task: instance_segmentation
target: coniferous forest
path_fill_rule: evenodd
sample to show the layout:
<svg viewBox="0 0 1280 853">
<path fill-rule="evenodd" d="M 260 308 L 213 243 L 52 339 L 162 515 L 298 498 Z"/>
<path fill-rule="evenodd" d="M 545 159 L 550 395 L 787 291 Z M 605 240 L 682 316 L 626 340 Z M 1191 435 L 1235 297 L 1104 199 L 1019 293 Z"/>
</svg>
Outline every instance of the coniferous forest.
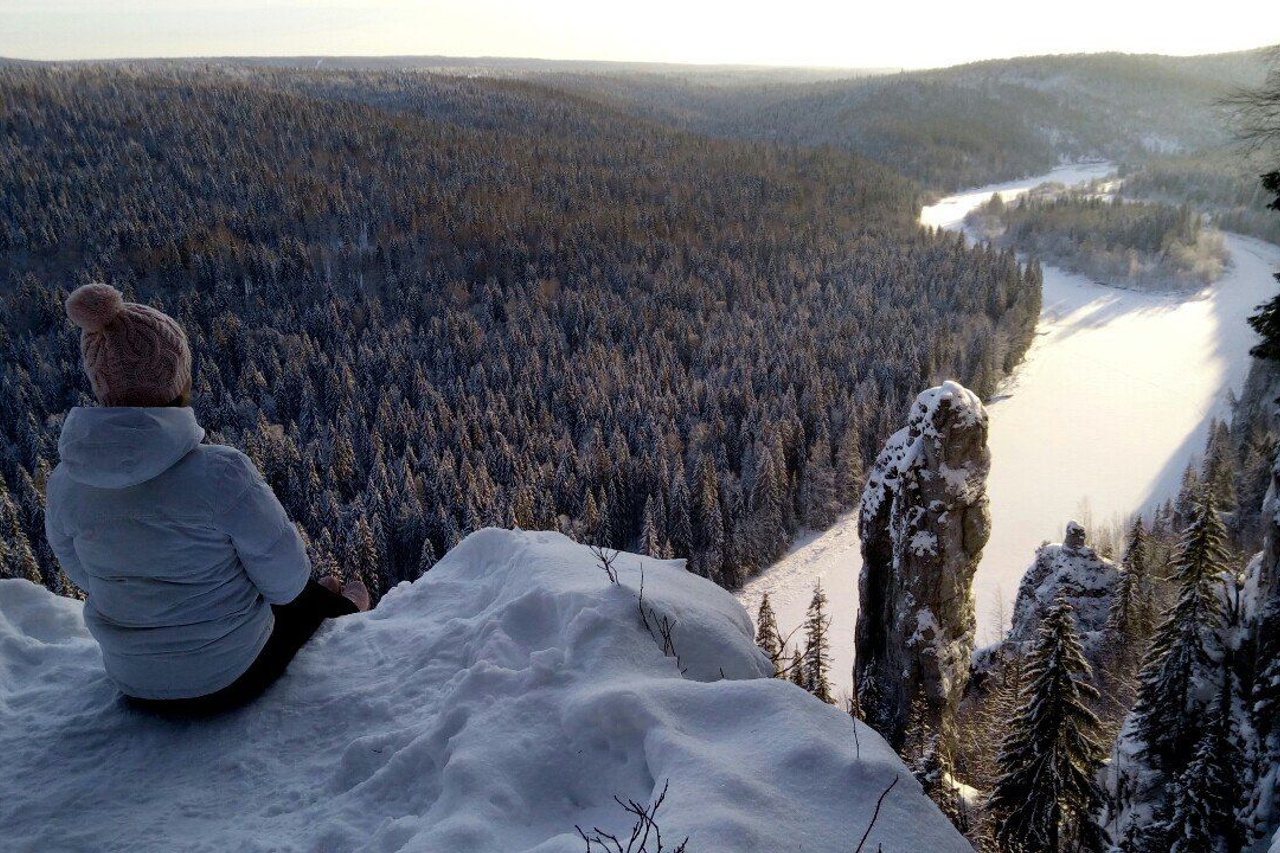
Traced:
<svg viewBox="0 0 1280 853">
<path fill-rule="evenodd" d="M 1223 105 L 1206 95 L 1263 78 L 1256 51 L 1210 57 L 1069 56 L 981 63 L 941 71 L 831 78 L 814 71 L 611 71 L 498 63 L 481 74 L 393 62 L 226 61 L 0 62 L 0 580 L 23 577 L 61 596 L 81 597 L 45 541 L 45 496 L 67 410 L 93 401 L 64 301 L 75 287 L 99 280 L 172 315 L 191 336 L 193 405 L 210 441 L 244 449 L 304 536 L 314 577 L 364 581 L 375 603 L 484 527 L 559 531 L 591 547 L 613 605 L 623 599 L 681 680 L 696 640 L 676 632 L 662 592 L 620 578 L 616 550 L 675 559 L 727 590 L 741 590 L 803 535 L 856 515 L 860 619 L 852 696 L 833 675 L 833 597 L 819 582 L 793 625 L 765 591 L 751 626 L 729 596 L 669 565 L 661 569 L 725 601 L 761 671 L 717 678 L 754 680 L 832 721 L 831 709 L 766 677 L 772 673 L 881 732 L 885 754 L 976 850 L 1253 853 L 1275 835 L 1280 808 L 1277 400 L 1280 396 L 1280 297 L 1255 309 L 1253 363 L 1243 391 L 1203 418 L 1208 443 L 1185 470 L 1177 496 L 1114 519 L 1069 521 L 1065 538 L 1032 553 L 1009 621 L 1001 610 L 990 646 L 975 648 L 974 576 L 992 534 L 987 408 L 1036 338 L 1046 262 L 1121 286 L 1203 287 L 1231 267 L 1218 228 L 1276 241 L 1280 178 L 1265 148 L 1228 163 Z M 968 217 L 969 235 L 920 226 L 921 210 L 945 191 L 1100 158 L 1116 163 L 1124 187 L 1042 185 L 1014 204 L 997 195 Z M 651 804 L 615 798 L 646 832 L 667 792 Z M 1065 398 L 1053 418 L 1089 418 L 1089 404 Z M 450 568 L 383 601 L 382 615 Z M 613 836 L 574 827 L 589 851 Z M 554 599 L 544 589 L 528 596 L 538 610 Z M 590 617 L 624 625 L 601 605 Z"/>
<path fill-rule="evenodd" d="M 1038 269 L 1004 253 L 914 226 L 920 188 L 877 163 L 838 151 L 708 139 L 675 131 L 530 83 L 368 73 L 149 71 L 90 66 L 0 70 L 0 346 L 6 404 L 0 419 L 6 574 L 39 578 L 54 591 L 70 592 L 42 536 L 42 484 L 55 460 L 59 418 L 89 397 L 61 302 L 74 286 L 102 279 L 179 317 L 193 338 L 195 404 L 213 439 L 246 448 L 308 538 L 316 572 L 360 576 L 376 591 L 417 576 L 470 531 L 488 525 L 561 530 L 588 541 L 690 558 L 693 569 L 732 589 L 783 550 L 800 524 L 821 527 L 857 497 L 862 466 L 919 388 L 954 375 L 986 394 L 1026 349 L 1039 308 Z"/>
<path fill-rule="evenodd" d="M 1219 278 L 1229 259 L 1220 233 L 1206 226 L 1205 217 L 1187 205 L 1176 206 L 1146 201 L 1128 201 L 1118 196 L 1095 195 L 1084 192 L 1031 194 L 1007 206 L 997 194 L 967 217 L 966 221 L 998 245 L 1017 248 L 1053 264 L 1106 283 L 1149 289 L 1196 289 Z"/>
</svg>

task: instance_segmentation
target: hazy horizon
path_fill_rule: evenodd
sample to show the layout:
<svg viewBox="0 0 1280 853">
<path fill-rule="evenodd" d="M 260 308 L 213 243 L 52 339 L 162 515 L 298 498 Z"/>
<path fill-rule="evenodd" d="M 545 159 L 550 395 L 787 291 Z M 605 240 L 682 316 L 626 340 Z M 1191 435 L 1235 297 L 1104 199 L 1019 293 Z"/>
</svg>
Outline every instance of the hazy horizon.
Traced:
<svg viewBox="0 0 1280 853">
<path fill-rule="evenodd" d="M 1225 0 L 1191 26 L 1179 15 L 1152 16 L 1145 3 L 1086 0 L 1073 4 L 1073 13 L 1048 20 L 1027 17 L 1024 6 L 1009 0 L 991 0 L 976 7 L 937 2 L 856 10 L 829 0 L 794 3 L 780 16 L 774 6 L 753 0 L 726 7 L 718 3 L 657 0 L 638 13 L 636 7 L 561 0 L 534 5 L 502 0 L 484 0 L 463 4 L 433 0 L 329 0 L 321 4 L 304 0 L 164 2 L 160 0 L 0 0 L 0 57 L 40 61 L 188 58 L 245 58 L 309 57 L 358 58 L 418 57 L 848 69 L 914 69 L 942 67 L 976 61 L 1051 54 L 1124 52 L 1188 56 L 1256 49 L 1280 42 L 1280 30 L 1259 36 L 1254 2 Z"/>
</svg>

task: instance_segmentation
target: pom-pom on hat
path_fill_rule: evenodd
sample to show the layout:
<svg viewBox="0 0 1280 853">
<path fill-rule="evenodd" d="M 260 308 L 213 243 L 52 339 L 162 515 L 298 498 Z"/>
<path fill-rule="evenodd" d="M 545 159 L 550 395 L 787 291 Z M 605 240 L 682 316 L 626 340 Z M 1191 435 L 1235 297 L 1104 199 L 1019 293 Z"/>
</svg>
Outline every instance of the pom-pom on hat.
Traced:
<svg viewBox="0 0 1280 853">
<path fill-rule="evenodd" d="M 81 329 L 81 349 L 83 365 L 97 399 L 103 406 L 162 406 L 170 404 L 189 387 L 191 379 L 191 355 L 185 333 L 176 321 L 159 311 L 144 305 L 126 302 L 118 290 L 106 284 L 94 283 L 77 288 L 66 301 L 68 318 Z"/>
</svg>

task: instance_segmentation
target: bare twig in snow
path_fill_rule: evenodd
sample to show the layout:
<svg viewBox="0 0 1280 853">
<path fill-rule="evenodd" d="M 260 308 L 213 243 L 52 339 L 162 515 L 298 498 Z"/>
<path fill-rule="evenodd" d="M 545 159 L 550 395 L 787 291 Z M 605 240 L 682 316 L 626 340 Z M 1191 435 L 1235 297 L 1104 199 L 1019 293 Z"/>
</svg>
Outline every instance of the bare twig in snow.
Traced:
<svg viewBox="0 0 1280 853">
<path fill-rule="evenodd" d="M 617 571 L 613 564 L 620 552 L 595 545 L 589 545 L 588 548 L 597 561 L 597 565 L 606 573 L 611 583 L 616 585 L 620 583 Z"/>
<path fill-rule="evenodd" d="M 616 836 L 593 826 L 590 836 L 579 826 L 574 826 L 586 846 L 587 853 L 593 853 L 598 849 L 604 853 L 686 853 L 688 841 L 687 837 L 673 849 L 665 847 L 657 820 L 657 813 L 665 800 L 669 786 L 669 779 L 660 793 L 651 805 L 647 806 L 634 800 L 624 801 L 615 795 L 614 800 L 628 813 L 636 818 L 625 844 Z M 651 840 L 655 847 L 648 846 Z"/>
<path fill-rule="evenodd" d="M 854 853 L 861 853 L 868 837 L 874 826 L 878 817 L 883 802 L 889 793 L 897 784 L 899 777 L 895 775 L 894 779 L 882 793 L 878 797 L 872 817 L 857 846 Z"/>
<path fill-rule="evenodd" d="M 637 601 L 642 623 L 651 636 L 660 644 L 664 655 L 675 659 L 678 668 L 683 675 L 686 671 L 674 646 L 673 630 L 676 624 L 669 616 L 659 615 L 655 609 L 647 605 L 644 598 L 644 565 L 640 563 L 640 581 Z"/>
</svg>

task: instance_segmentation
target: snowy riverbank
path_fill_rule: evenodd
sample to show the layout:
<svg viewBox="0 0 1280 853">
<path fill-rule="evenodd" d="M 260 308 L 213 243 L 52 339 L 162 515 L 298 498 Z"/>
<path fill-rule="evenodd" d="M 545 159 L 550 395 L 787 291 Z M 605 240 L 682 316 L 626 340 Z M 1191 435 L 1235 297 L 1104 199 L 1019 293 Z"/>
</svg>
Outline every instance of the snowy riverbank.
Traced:
<svg viewBox="0 0 1280 853">
<path fill-rule="evenodd" d="M 1095 521 L 1104 521 L 1162 501 L 1176 491 L 1183 467 L 1202 450 L 1210 418 L 1225 415 L 1228 390 L 1241 388 L 1253 337 L 1244 320 L 1275 288 L 1271 272 L 1280 267 L 1280 248 L 1249 238 L 1226 235 L 1233 263 L 1222 279 L 1193 298 L 1107 288 L 1053 267 L 1044 267 L 1044 301 L 1037 337 L 1026 359 L 989 406 L 993 462 L 989 484 L 993 530 L 975 581 L 979 645 L 989 640 L 1000 600 L 1007 615 L 1022 575 L 1042 540 L 1060 540 L 1064 525 L 1087 503 Z M 784 632 L 801 621 L 815 582 L 821 580 L 832 603 L 833 678 L 839 690 L 850 690 L 859 559 L 856 515 L 850 512 L 825 533 L 803 536 L 791 552 L 738 594 L 751 612 L 768 591 Z M 1038 177 L 976 189 L 943 199 L 922 211 L 922 224 L 958 230 L 966 213 L 998 191 L 1006 200 L 1048 180 L 1075 184 L 1108 174 L 1107 163 L 1064 167 Z"/>
</svg>

